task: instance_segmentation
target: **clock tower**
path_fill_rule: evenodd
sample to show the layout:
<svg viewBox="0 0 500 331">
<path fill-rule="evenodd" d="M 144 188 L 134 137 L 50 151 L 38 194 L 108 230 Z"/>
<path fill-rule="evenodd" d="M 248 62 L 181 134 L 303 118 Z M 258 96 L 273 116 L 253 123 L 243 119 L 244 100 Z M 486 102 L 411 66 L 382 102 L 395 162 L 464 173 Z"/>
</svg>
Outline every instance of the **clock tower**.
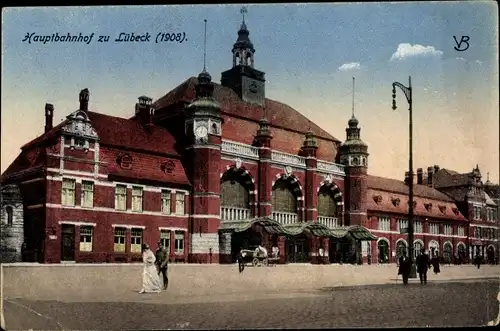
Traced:
<svg viewBox="0 0 500 331">
<path fill-rule="evenodd" d="M 340 147 L 340 161 L 345 167 L 346 176 L 344 185 L 345 189 L 344 195 L 345 199 L 344 204 L 345 209 L 344 218 L 345 225 L 363 225 L 367 219 L 367 179 L 368 155 L 368 145 L 360 139 L 360 129 L 358 126 L 359 122 L 354 115 L 354 91 L 353 94 L 353 107 L 352 116 L 348 123 L 348 128 L 346 128 L 346 141 Z M 354 90 L 354 77 L 353 79 L 353 92 Z"/>
<path fill-rule="evenodd" d="M 243 17 L 242 23 L 238 32 L 238 38 L 234 45 L 232 50 L 233 58 L 233 67 L 221 74 L 221 85 L 228 87 L 235 91 L 243 101 L 265 107 L 265 73 L 254 68 L 254 58 L 255 50 L 253 45 L 249 38 L 249 31 L 247 28 L 244 17 L 247 8 L 242 8 L 241 12 Z"/>
<path fill-rule="evenodd" d="M 196 99 L 186 107 L 185 112 L 186 118 L 185 122 L 186 146 L 190 171 L 189 175 L 192 185 L 192 195 L 190 208 L 189 233 L 189 262 L 194 263 L 219 263 L 219 246 L 218 231 L 220 224 L 220 182 L 219 169 L 221 158 L 221 150 L 222 120 L 220 106 L 213 97 L 214 86 L 209 75 L 204 66 L 203 70 L 198 76 L 196 87 Z"/>
</svg>

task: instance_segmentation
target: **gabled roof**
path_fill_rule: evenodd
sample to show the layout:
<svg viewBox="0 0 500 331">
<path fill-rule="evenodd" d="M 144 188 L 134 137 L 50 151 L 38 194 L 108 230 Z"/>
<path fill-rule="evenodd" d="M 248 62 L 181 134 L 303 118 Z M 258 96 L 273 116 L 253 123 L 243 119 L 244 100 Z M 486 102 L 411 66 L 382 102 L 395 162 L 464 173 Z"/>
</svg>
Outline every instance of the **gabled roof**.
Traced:
<svg viewBox="0 0 500 331">
<path fill-rule="evenodd" d="M 284 128 L 288 128 L 305 134 L 310 128 L 316 137 L 337 142 L 341 142 L 340 141 L 318 126 L 310 121 L 304 116 L 296 110 L 285 104 L 265 98 L 265 113 L 271 127 L 276 126 Z M 242 117 L 251 121 L 258 122 L 264 115 L 264 108 L 245 102 L 230 88 L 214 83 L 214 89 L 213 96 L 219 103 L 223 114 L 236 117 Z M 191 103 L 195 98 L 195 87 L 198 82 L 197 77 L 191 77 L 168 93 L 153 103 L 160 114 L 163 109 L 176 103 Z"/>
<path fill-rule="evenodd" d="M 471 173 L 463 173 L 461 174 L 455 171 L 443 168 L 433 174 L 432 182 L 434 187 L 439 188 L 465 186 L 469 184 Z"/>
<path fill-rule="evenodd" d="M 129 119 L 117 117 L 89 111 L 88 114 L 92 126 L 97 132 L 101 144 L 152 152 L 180 156 L 175 148 L 176 140 L 172 134 L 163 127 L 153 126 L 149 132 L 145 130 L 137 119 Z M 66 119 L 48 132 L 41 135 L 23 146 L 22 149 L 28 149 L 51 138 L 56 138 L 68 121 Z"/>
<path fill-rule="evenodd" d="M 153 126 L 150 131 L 146 131 L 138 120 L 132 120 L 103 114 L 94 112 L 88 112 L 89 117 L 92 125 L 97 132 L 101 144 L 143 151 L 180 156 L 175 148 L 176 140 L 174 136 L 165 128 L 158 126 Z"/>
</svg>

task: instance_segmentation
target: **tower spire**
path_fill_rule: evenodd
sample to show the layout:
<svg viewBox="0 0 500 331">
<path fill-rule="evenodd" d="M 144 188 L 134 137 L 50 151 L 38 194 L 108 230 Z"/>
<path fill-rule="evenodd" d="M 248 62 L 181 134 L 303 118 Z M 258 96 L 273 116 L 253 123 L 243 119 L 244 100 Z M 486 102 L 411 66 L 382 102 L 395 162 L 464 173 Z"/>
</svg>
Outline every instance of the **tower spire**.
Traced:
<svg viewBox="0 0 500 331">
<path fill-rule="evenodd" d="M 355 77 L 353 77 L 352 80 L 352 116 L 354 119 L 354 102 L 355 86 Z"/>
<path fill-rule="evenodd" d="M 242 14 L 242 24 L 245 24 L 245 14 L 248 12 L 246 7 L 244 6 L 240 9 L 240 13 Z"/>
<path fill-rule="evenodd" d="M 204 45 L 203 62 L 203 72 L 206 72 L 206 47 L 207 37 L 207 21 L 205 18 L 204 23 Z"/>
</svg>

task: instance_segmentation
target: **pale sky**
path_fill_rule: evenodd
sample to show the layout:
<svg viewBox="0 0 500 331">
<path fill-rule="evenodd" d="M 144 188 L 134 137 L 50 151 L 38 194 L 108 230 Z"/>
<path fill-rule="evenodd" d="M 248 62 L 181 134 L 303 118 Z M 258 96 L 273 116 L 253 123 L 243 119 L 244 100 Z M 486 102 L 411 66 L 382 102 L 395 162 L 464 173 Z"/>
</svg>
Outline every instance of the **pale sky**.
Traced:
<svg viewBox="0 0 500 331">
<path fill-rule="evenodd" d="M 412 76 L 414 124 L 414 168 L 436 165 L 461 172 L 469 171 L 478 164 L 485 180 L 488 171 L 493 182 L 499 181 L 498 19 L 496 2 L 470 2 L 445 2 L 249 5 L 246 21 L 255 50 L 255 68 L 266 72 L 266 97 L 290 105 L 339 139 L 345 141 L 345 128 L 351 115 L 352 77 L 356 78 L 355 113 L 360 122 L 362 139 L 369 145 L 369 174 L 402 180 L 408 167 L 408 106 L 402 91 L 397 89 L 397 111 L 392 110 L 392 82 L 397 81 L 408 86 L 408 76 Z M 44 103 L 55 104 L 54 126 L 78 107 L 78 92 L 85 87 L 90 90 L 90 110 L 127 118 L 133 115 L 138 96 L 147 95 L 156 100 L 191 76 L 196 76 L 203 67 L 203 20 L 207 18 L 207 68 L 215 82 L 220 82 L 220 73 L 232 67 L 231 49 L 241 22 L 240 5 L 177 6 L 7 8 L 2 11 L 2 73 L 1 172 L 5 170 L 18 154 L 22 145 L 44 132 Z M 94 35 L 91 43 L 23 43 L 26 33 L 49 35 L 57 32 L 61 35 L 71 34 Z M 154 41 L 148 43 L 114 43 L 120 32 L 149 33 Z M 154 39 L 159 32 L 185 32 L 187 38 L 181 43 L 155 43 Z M 456 51 L 457 41 L 468 35 L 470 47 L 465 51 Z M 110 35 L 110 42 L 97 42 L 99 35 Z"/>
</svg>

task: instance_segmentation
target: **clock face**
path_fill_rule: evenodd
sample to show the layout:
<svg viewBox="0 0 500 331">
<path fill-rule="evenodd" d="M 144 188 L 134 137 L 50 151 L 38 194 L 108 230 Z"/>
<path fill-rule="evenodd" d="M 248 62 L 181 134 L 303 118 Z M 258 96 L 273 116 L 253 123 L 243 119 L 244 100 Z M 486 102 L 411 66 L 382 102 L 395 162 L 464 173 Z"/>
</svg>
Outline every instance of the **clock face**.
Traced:
<svg viewBox="0 0 500 331">
<path fill-rule="evenodd" d="M 198 126 L 195 131 L 195 136 L 198 138 L 203 138 L 207 136 L 208 132 L 207 127 L 205 126 Z"/>
<path fill-rule="evenodd" d="M 258 87 L 256 82 L 254 81 L 252 81 L 249 86 L 249 91 L 253 93 L 257 93 L 258 91 Z"/>
</svg>

